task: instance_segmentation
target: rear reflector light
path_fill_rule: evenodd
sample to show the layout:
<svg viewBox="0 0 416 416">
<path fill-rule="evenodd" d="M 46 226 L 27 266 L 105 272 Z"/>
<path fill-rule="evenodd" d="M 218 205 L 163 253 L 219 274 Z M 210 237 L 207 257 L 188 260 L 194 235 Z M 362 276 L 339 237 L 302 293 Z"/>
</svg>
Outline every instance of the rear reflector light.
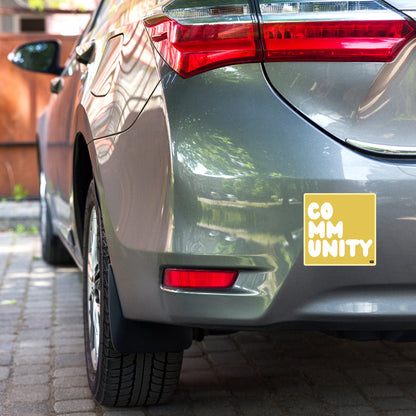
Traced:
<svg viewBox="0 0 416 416">
<path fill-rule="evenodd" d="M 167 288 L 180 289 L 223 289 L 230 288 L 234 284 L 238 274 L 236 271 L 206 270 L 182 269 L 166 269 L 164 273 L 163 286 Z"/>
<path fill-rule="evenodd" d="M 169 66 L 185 78 L 207 70 L 231 64 L 268 61 L 368 61 L 387 62 L 392 61 L 407 42 L 415 36 L 415 26 L 394 10 L 389 8 L 380 0 L 307 0 L 292 2 L 277 0 L 272 1 L 260 0 L 260 14 L 253 12 L 248 4 L 229 4 L 239 0 L 223 0 L 224 4 L 217 5 L 221 1 L 205 0 L 172 0 L 160 12 L 145 19 L 145 25 L 156 49 Z"/>
</svg>

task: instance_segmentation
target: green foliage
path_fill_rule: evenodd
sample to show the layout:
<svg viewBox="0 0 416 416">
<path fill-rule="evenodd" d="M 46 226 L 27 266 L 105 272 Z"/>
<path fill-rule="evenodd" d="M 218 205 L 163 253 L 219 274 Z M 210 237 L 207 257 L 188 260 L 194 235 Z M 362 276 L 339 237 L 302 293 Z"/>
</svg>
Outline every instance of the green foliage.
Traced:
<svg viewBox="0 0 416 416">
<path fill-rule="evenodd" d="M 12 192 L 12 196 L 15 201 L 20 201 L 24 199 L 29 193 L 30 192 L 22 187 L 24 186 L 20 183 L 19 183 L 15 185 L 13 190 Z"/>
<path fill-rule="evenodd" d="M 4 300 L 0 302 L 0 305 L 5 306 L 14 305 L 18 302 L 15 300 Z"/>
<path fill-rule="evenodd" d="M 23 224 L 17 224 L 14 230 L 12 230 L 18 234 L 21 234 L 34 235 L 38 234 L 38 229 L 37 227 L 33 225 L 27 226 Z"/>
<path fill-rule="evenodd" d="M 40 12 L 44 11 L 44 9 L 70 9 L 80 11 L 85 11 L 86 9 L 85 5 L 82 0 L 26 0 L 28 5 L 31 9 L 36 10 Z"/>
<path fill-rule="evenodd" d="M 31 9 L 39 11 L 43 11 L 45 7 L 45 1 L 43 0 L 28 0 L 28 4 Z"/>
</svg>

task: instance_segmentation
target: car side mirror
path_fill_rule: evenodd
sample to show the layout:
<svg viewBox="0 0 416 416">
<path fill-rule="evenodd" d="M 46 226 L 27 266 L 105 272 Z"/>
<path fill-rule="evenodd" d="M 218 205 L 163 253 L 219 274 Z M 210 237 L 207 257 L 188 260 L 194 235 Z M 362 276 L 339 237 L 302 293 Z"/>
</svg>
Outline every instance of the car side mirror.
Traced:
<svg viewBox="0 0 416 416">
<path fill-rule="evenodd" d="M 8 60 L 22 69 L 38 72 L 59 75 L 63 69 L 60 65 L 61 46 L 59 41 L 53 40 L 44 40 L 42 41 L 32 42 L 21 45 L 8 55 Z"/>
</svg>

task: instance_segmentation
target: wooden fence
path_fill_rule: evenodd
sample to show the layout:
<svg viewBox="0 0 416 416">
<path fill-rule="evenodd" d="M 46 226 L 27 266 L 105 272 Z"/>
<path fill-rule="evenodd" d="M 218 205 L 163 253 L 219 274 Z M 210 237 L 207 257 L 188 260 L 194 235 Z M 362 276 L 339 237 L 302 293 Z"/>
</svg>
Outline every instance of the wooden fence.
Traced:
<svg viewBox="0 0 416 416">
<path fill-rule="evenodd" d="M 42 34 L 12 34 L 0 33 L 0 197 L 11 197 L 15 187 L 21 185 L 23 189 L 28 191 L 28 197 L 37 197 L 39 193 L 39 188 L 35 125 L 37 117 L 42 113 L 48 101 L 50 94 L 49 85 L 53 76 L 21 70 L 7 60 L 7 55 L 17 46 L 24 43 L 42 39 L 61 39 L 63 48 L 62 59 L 65 60 L 73 47 L 77 37 L 53 36 Z"/>
</svg>

